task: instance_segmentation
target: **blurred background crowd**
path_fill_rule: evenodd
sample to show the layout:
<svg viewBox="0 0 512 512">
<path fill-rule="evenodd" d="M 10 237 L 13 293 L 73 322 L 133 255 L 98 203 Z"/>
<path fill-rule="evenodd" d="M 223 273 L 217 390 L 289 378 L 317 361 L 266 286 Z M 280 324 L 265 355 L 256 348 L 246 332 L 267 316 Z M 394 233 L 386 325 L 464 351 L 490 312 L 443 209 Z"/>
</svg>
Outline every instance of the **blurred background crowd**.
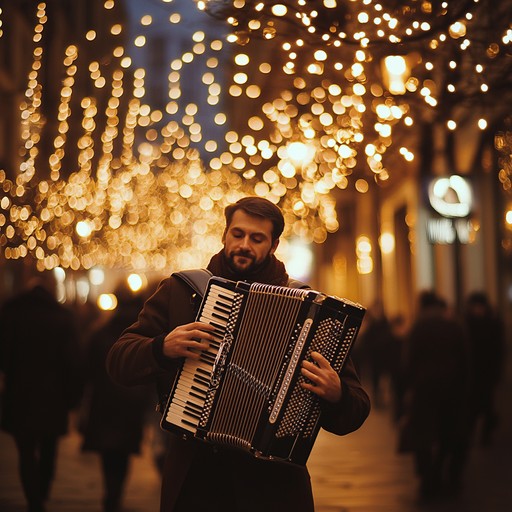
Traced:
<svg viewBox="0 0 512 512">
<path fill-rule="evenodd" d="M 121 510 L 131 459 L 150 438 L 152 458 L 157 470 L 161 469 L 166 434 L 158 428 L 159 417 L 155 411 L 156 391 L 151 385 L 126 388 L 114 384 L 105 371 L 105 359 L 109 349 L 124 329 L 135 321 L 147 294 L 133 292 L 126 284 L 116 289 L 117 307 L 108 313 L 89 303 L 86 310 L 74 311 L 55 300 L 55 284 L 49 272 L 30 282 L 26 290 L 6 301 L 0 311 L 1 428 L 14 439 L 19 455 L 19 476 L 30 512 L 42 511 L 50 495 L 58 459 L 58 443 L 70 430 L 80 435 L 82 452 L 97 453 L 103 480 L 103 511 L 108 512 Z M 416 316 L 409 325 L 400 317 L 388 318 L 382 303 L 375 303 L 368 311 L 351 355 L 371 397 L 374 411 L 386 410 L 394 427 L 397 452 L 412 455 L 418 489 L 418 499 L 426 503 L 456 496 L 463 488 L 466 465 L 474 446 L 490 446 L 501 415 L 498 394 L 506 369 L 505 325 L 484 293 L 476 292 L 468 295 L 462 313 L 455 312 L 446 301 L 433 291 L 422 291 L 418 296 Z"/>
</svg>

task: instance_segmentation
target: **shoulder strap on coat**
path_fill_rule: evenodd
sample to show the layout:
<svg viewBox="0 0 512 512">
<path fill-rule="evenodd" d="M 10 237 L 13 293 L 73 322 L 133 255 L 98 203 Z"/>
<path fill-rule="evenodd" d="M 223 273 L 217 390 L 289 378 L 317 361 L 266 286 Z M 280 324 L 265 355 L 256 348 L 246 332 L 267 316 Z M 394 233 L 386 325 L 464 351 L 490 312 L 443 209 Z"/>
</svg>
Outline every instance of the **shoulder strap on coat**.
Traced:
<svg viewBox="0 0 512 512">
<path fill-rule="evenodd" d="M 197 293 L 203 298 L 209 280 L 213 275 L 208 269 L 192 269 L 190 270 L 179 271 L 172 274 L 172 276 L 179 278 L 193 289 Z M 305 289 L 311 288 L 309 286 L 301 281 L 294 279 L 289 279 L 288 283 L 288 287 L 294 288 Z"/>
<path fill-rule="evenodd" d="M 288 287 L 293 288 L 305 289 L 309 289 L 311 287 L 308 285 L 298 280 L 290 278 L 288 282 Z"/>
<path fill-rule="evenodd" d="M 173 273 L 172 276 L 176 277 L 180 279 L 188 285 L 197 293 L 203 298 L 209 280 L 213 275 L 209 270 L 205 269 L 193 269 L 191 270 L 186 270 Z"/>
</svg>

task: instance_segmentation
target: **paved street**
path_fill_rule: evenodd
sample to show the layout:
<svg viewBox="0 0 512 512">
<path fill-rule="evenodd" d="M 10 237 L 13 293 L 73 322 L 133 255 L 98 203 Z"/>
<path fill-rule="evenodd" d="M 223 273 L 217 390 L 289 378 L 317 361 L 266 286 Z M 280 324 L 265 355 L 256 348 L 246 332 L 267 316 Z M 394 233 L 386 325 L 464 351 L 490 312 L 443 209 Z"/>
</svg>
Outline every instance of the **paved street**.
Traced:
<svg viewBox="0 0 512 512">
<path fill-rule="evenodd" d="M 461 496 L 454 500 L 429 506 L 419 506 L 416 501 L 416 482 L 410 455 L 396 455 L 396 432 L 386 409 L 374 409 L 365 425 L 357 432 L 343 438 L 320 432 L 309 462 L 318 512 L 509 512 L 512 508 L 512 417 L 510 403 L 512 388 L 509 381 L 504 387 L 510 391 L 500 396 L 501 422 L 494 444 L 488 448 L 474 447 L 468 464 L 465 487 Z M 51 500 L 48 505 L 48 512 L 101 512 L 101 482 L 98 458 L 93 454 L 82 454 L 79 449 L 80 439 L 75 432 L 62 440 L 57 475 Z M 143 454 L 134 460 L 125 498 L 125 512 L 158 512 L 159 477 L 151 458 L 150 443 L 146 442 Z M 25 508 L 16 470 L 16 455 L 11 438 L 1 432 L 0 437 L 0 512 L 24 512 Z"/>
</svg>

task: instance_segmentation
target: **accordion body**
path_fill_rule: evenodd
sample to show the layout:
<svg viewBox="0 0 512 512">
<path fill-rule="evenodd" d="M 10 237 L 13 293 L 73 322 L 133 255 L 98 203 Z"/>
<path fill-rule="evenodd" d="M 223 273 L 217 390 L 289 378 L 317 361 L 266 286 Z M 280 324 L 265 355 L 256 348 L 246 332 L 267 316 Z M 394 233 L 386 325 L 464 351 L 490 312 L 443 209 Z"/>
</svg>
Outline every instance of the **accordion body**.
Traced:
<svg viewBox="0 0 512 512">
<path fill-rule="evenodd" d="M 209 281 L 196 320 L 214 325 L 216 341 L 210 344 L 210 349 L 202 352 L 200 361 L 186 358 L 172 385 L 161 422 L 162 428 L 178 434 L 222 446 L 243 450 L 257 457 L 302 465 L 307 461 L 320 426 L 320 399 L 313 393 L 301 387 L 304 377 L 300 374 L 303 359 L 309 359 L 312 351 L 320 352 L 337 372 L 341 371 L 356 337 L 365 312 L 363 307 L 355 303 L 308 289 L 300 289 L 253 283 L 238 282 L 212 277 Z"/>
</svg>

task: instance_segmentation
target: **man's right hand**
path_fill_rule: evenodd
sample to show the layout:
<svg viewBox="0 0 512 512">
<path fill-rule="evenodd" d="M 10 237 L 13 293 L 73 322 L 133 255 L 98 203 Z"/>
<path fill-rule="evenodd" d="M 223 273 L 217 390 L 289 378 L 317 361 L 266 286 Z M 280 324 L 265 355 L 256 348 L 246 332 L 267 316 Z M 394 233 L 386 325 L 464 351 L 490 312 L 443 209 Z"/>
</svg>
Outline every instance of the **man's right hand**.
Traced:
<svg viewBox="0 0 512 512">
<path fill-rule="evenodd" d="M 201 351 L 209 349 L 209 341 L 214 341 L 215 339 L 212 333 L 216 328 L 206 323 L 199 322 L 195 322 L 179 326 L 172 331 L 165 337 L 163 345 L 163 352 L 166 357 L 172 358 L 189 357 L 195 359 L 199 359 Z"/>
</svg>

